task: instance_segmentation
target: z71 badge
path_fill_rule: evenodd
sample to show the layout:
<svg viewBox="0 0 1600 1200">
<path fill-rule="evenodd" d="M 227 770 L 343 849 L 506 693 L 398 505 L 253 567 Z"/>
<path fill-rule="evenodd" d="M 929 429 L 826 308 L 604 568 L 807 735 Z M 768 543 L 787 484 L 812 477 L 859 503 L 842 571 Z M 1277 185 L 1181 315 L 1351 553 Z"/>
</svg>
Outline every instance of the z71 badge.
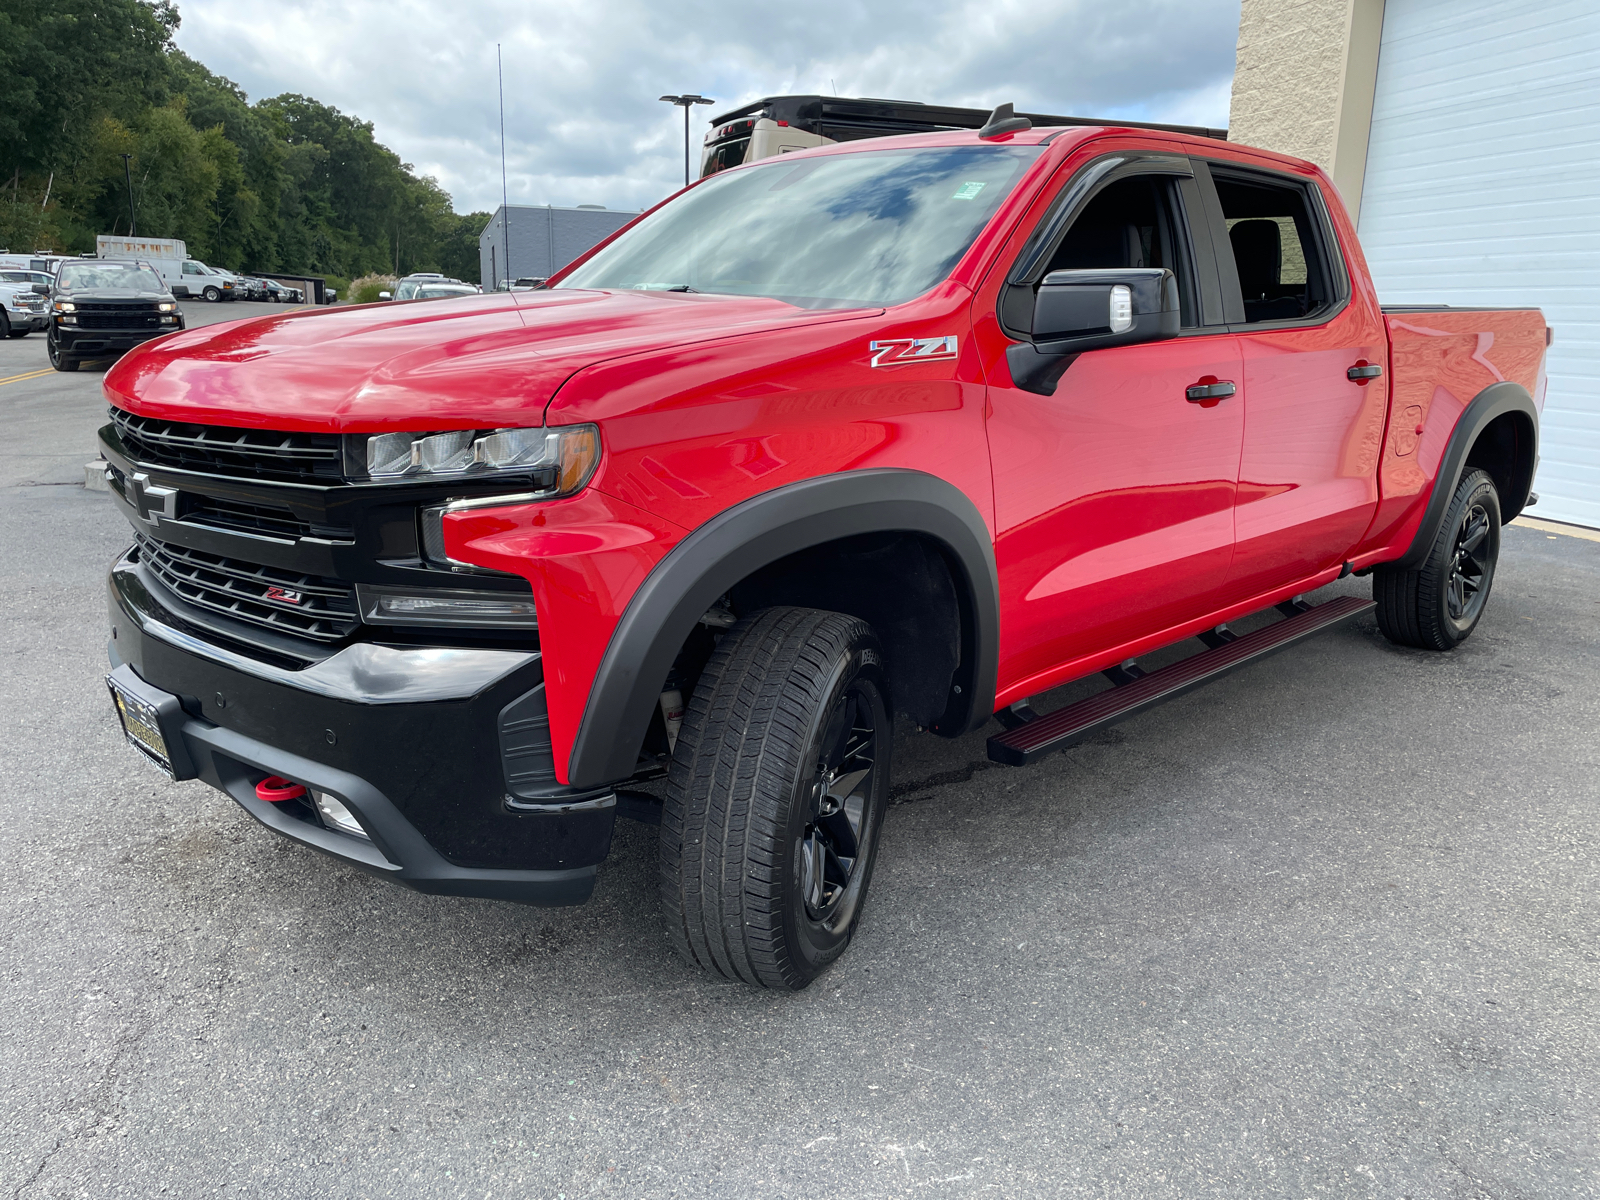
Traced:
<svg viewBox="0 0 1600 1200">
<path fill-rule="evenodd" d="M 955 359 L 957 355 L 958 336 L 951 335 L 942 337 L 875 340 L 868 343 L 872 355 L 870 366 L 883 367 L 908 363 Z"/>
</svg>

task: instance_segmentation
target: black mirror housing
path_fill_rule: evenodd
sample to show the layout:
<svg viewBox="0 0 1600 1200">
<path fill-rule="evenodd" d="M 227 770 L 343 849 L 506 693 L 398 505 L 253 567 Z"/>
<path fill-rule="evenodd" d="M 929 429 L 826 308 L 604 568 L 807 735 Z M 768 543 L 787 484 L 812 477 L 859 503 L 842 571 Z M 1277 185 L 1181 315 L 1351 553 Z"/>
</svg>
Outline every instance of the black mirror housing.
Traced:
<svg viewBox="0 0 1600 1200">
<path fill-rule="evenodd" d="M 1173 337 L 1179 333 L 1180 307 L 1175 274 L 1159 267 L 1091 270 L 1066 270 L 1051 272 L 1040 283 L 1035 299 L 1032 337 L 1039 349 L 1069 349 L 1062 343 L 1071 342 L 1071 352 Z"/>
<path fill-rule="evenodd" d="M 1173 338 L 1181 331 L 1181 307 L 1175 273 L 1161 268 L 1115 268 L 1054 271 L 1043 278 L 1034 297 L 1030 341 L 1012 345 L 1006 353 L 1015 384 L 1022 389 L 1049 395 L 1075 355 L 1086 351 Z"/>
<path fill-rule="evenodd" d="M 35 294 L 46 296 L 50 295 L 50 289 L 49 285 L 41 283 L 33 283 L 30 290 Z"/>
</svg>

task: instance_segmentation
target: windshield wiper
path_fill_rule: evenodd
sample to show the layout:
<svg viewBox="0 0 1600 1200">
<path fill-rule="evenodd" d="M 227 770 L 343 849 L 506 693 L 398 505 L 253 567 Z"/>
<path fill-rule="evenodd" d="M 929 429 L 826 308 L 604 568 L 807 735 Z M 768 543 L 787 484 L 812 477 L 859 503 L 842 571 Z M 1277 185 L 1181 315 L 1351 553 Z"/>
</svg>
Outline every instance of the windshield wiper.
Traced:
<svg viewBox="0 0 1600 1200">
<path fill-rule="evenodd" d="M 700 290 L 687 284 L 680 284 L 661 289 L 668 292 L 696 293 L 698 294 Z"/>
</svg>

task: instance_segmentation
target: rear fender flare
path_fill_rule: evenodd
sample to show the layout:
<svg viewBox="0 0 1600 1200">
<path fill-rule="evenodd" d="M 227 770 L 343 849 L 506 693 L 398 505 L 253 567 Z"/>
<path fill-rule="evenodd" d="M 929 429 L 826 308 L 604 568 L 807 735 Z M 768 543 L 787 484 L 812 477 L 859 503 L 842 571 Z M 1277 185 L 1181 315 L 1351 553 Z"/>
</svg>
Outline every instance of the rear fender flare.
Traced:
<svg viewBox="0 0 1600 1200">
<path fill-rule="evenodd" d="M 1477 441 L 1491 422 L 1509 413 L 1521 414 L 1526 420 L 1530 443 L 1525 454 L 1519 445 L 1520 468 L 1511 494 L 1500 496 L 1504 522 L 1513 519 L 1526 506 L 1538 458 L 1538 412 L 1527 390 L 1515 382 L 1498 382 L 1483 390 L 1463 409 L 1442 455 L 1422 521 L 1405 555 L 1385 566 L 1393 569 L 1414 570 L 1421 566 L 1435 542 L 1449 504 L 1466 469 L 1467 459 Z"/>
<path fill-rule="evenodd" d="M 570 755 L 567 774 L 571 786 L 597 786 L 631 776 L 665 677 L 683 644 L 703 615 L 731 588 L 757 570 L 801 550 L 854 535 L 895 531 L 927 535 L 943 548 L 962 603 L 962 654 L 949 706 L 934 731 L 954 737 L 981 725 L 993 712 L 999 652 L 998 584 L 992 537 L 976 506 L 958 487 L 929 474 L 907 469 L 869 469 L 813 478 L 752 497 L 700 526 L 655 566 L 630 601 L 612 635 L 596 675 Z"/>
</svg>

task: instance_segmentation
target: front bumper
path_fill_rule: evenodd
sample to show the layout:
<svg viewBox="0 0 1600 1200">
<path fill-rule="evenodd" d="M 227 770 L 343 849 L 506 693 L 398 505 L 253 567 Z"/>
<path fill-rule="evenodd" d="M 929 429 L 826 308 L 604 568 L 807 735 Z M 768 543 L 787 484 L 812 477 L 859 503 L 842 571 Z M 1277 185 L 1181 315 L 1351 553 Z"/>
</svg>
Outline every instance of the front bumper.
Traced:
<svg viewBox="0 0 1600 1200">
<path fill-rule="evenodd" d="M 592 892 L 597 866 L 609 850 L 617 798 L 607 790 L 582 794 L 555 787 L 535 800 L 512 797 L 505 777 L 515 753 L 526 755 L 530 697 L 542 702 L 542 666 L 537 652 L 357 643 L 302 671 L 274 666 L 212 642 L 186 620 L 183 604 L 141 569 L 135 551 L 120 557 L 110 575 L 111 658 L 121 681 L 175 699 L 163 729 L 183 777 L 196 777 L 225 792 L 266 827 L 372 873 L 424 892 L 553 905 L 581 904 Z M 329 829 L 298 808 L 256 799 L 255 783 L 275 774 L 337 797 L 356 815 L 371 841 Z M 521 744 L 506 741 L 512 726 Z"/>
<path fill-rule="evenodd" d="M 91 329 L 82 329 L 58 324 L 54 332 L 58 352 L 75 357 L 124 352 L 153 339 L 185 328 L 182 324 L 135 331 Z"/>
<path fill-rule="evenodd" d="M 43 310 L 18 310 L 7 308 L 6 313 L 7 319 L 12 330 L 18 330 L 25 329 L 31 332 L 43 331 L 48 328 L 49 318 L 48 313 Z"/>
</svg>

